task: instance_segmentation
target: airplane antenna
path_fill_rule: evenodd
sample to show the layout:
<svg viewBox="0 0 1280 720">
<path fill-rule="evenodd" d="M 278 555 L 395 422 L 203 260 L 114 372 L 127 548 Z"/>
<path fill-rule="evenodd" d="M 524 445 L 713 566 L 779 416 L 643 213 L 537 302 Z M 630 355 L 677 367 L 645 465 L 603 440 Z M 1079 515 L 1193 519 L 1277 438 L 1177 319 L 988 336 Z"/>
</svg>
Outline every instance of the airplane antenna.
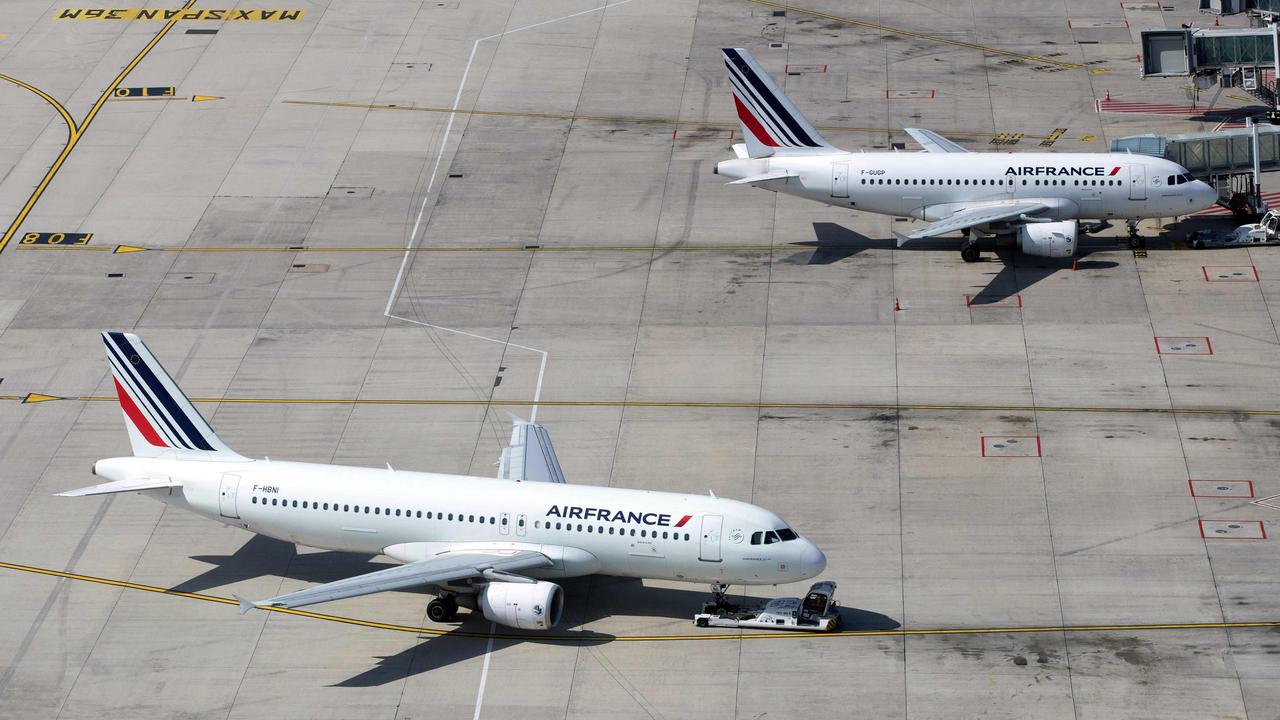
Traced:
<svg viewBox="0 0 1280 720">
<path fill-rule="evenodd" d="M 386 466 L 389 472 L 394 472 L 394 470 L 390 464 L 391 463 L 387 462 Z"/>
<path fill-rule="evenodd" d="M 714 499 L 718 499 L 716 495 L 713 490 L 709 489 L 709 495 Z"/>
</svg>

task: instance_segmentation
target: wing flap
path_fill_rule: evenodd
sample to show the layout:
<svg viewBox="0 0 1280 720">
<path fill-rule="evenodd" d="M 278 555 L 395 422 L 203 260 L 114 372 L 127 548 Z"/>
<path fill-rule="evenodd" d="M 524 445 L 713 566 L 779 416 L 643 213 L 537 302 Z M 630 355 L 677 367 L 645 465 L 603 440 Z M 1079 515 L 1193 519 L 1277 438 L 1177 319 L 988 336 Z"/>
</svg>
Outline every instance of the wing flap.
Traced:
<svg viewBox="0 0 1280 720">
<path fill-rule="evenodd" d="M 510 573 L 533 568 L 549 567 L 554 563 L 542 553 L 523 550 L 485 552 L 475 551 L 450 552 L 428 559 L 315 586 L 256 602 L 237 597 L 241 614 L 256 607 L 294 608 L 325 602 L 375 593 L 412 587 L 441 584 L 481 576 L 488 570 Z"/>
<path fill-rule="evenodd" d="M 510 446 L 504 450 L 500 459 L 498 478 L 516 481 L 565 483 L 566 481 L 548 432 L 540 425 L 514 418 Z"/>
<path fill-rule="evenodd" d="M 169 477 L 162 478 L 144 478 L 116 481 L 75 489 L 55 494 L 65 497 L 74 497 L 131 492 L 159 489 L 181 487 L 181 483 L 174 481 Z"/>
<path fill-rule="evenodd" d="M 1045 203 L 1037 201 L 1028 201 L 1019 203 L 981 206 L 960 211 L 945 219 L 937 221 L 907 236 L 899 236 L 899 247 L 903 240 L 917 240 L 931 237 L 984 224 L 1017 218 L 1025 214 L 1031 214 L 1042 211 L 1048 207 Z"/>
<path fill-rule="evenodd" d="M 967 153 L 968 150 L 938 134 L 925 129 L 904 127 L 903 130 L 907 133 L 928 152 L 937 153 Z"/>
</svg>

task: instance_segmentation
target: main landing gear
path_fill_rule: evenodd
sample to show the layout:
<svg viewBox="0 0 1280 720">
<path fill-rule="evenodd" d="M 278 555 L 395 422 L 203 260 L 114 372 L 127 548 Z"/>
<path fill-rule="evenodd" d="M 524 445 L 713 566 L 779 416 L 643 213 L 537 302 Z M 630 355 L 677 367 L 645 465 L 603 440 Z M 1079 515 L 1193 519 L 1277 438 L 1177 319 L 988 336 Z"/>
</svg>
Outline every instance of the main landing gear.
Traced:
<svg viewBox="0 0 1280 720">
<path fill-rule="evenodd" d="M 1129 248 L 1135 250 L 1141 249 L 1146 247 L 1146 240 L 1139 234 L 1138 223 L 1134 220 L 1129 220 L 1127 223 L 1129 233 L 1127 243 Z"/>
<path fill-rule="evenodd" d="M 429 602 L 427 609 L 427 616 L 430 621 L 437 623 L 445 623 L 455 621 L 459 606 L 453 595 L 443 595 Z"/>
<path fill-rule="evenodd" d="M 981 236 L 976 229 L 971 228 L 968 233 L 966 239 L 961 246 L 960 253 L 962 260 L 967 263 L 979 262 L 981 254 L 978 243 Z"/>
</svg>

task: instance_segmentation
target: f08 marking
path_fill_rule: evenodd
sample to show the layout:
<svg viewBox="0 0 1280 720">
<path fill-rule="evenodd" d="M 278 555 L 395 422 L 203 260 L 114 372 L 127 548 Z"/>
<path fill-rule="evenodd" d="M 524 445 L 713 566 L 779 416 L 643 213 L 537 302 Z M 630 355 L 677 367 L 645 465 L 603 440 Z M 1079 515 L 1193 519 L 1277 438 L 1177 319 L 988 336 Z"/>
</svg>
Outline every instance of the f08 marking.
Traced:
<svg viewBox="0 0 1280 720">
<path fill-rule="evenodd" d="M 93 236 L 92 233 L 32 232 L 28 232 L 20 239 L 20 244 L 24 245 L 77 246 L 83 246 L 88 244 Z"/>
</svg>

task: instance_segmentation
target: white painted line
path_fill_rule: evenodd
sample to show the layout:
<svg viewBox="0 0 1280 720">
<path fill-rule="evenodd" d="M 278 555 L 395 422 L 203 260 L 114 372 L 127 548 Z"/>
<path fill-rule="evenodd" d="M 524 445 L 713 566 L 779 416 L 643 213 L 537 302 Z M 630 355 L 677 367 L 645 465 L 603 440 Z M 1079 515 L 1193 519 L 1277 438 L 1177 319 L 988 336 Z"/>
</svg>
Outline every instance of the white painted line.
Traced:
<svg viewBox="0 0 1280 720">
<path fill-rule="evenodd" d="M 533 423 L 536 419 L 548 355 L 546 351 L 476 334 L 397 316 L 392 314 L 393 305 L 400 291 L 412 252 L 416 244 L 422 220 L 431 197 L 472 64 L 480 43 L 507 35 L 544 26 L 550 24 L 629 3 L 634 0 L 621 0 L 593 8 L 509 30 L 481 38 L 474 42 L 454 99 L 433 167 L 396 277 L 384 311 L 385 317 L 411 323 L 424 327 L 454 333 L 481 340 L 500 343 L 511 347 L 539 353 L 541 358 L 529 421 Z M 491 634 L 487 642 L 473 718 L 479 720 L 481 715 L 493 644 L 493 633 L 496 629 L 496 624 L 491 624 Z"/>
<path fill-rule="evenodd" d="M 1262 498 L 1252 501 L 1251 504 L 1257 505 L 1273 509 L 1280 510 L 1280 505 L 1275 504 L 1275 501 L 1280 500 L 1280 495 L 1275 495 L 1264 498 Z"/>
<path fill-rule="evenodd" d="M 491 653 L 493 648 L 494 638 L 496 631 L 496 623 L 491 623 L 490 634 L 487 641 L 480 682 L 473 716 L 473 720 L 479 720 L 481 713 L 484 695 L 490 663 Z"/>
</svg>

